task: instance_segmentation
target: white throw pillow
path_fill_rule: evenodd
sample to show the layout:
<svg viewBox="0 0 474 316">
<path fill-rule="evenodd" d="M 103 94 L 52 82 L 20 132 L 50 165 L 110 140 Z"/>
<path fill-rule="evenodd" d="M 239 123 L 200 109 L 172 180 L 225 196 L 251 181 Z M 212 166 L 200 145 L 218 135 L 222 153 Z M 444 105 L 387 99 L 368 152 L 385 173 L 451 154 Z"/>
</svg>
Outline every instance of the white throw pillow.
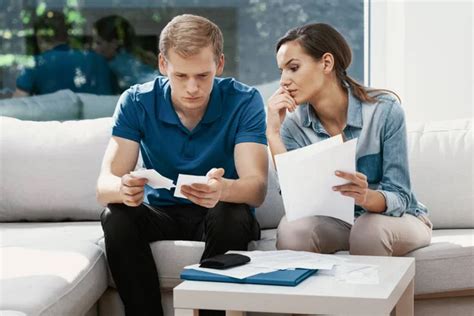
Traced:
<svg viewBox="0 0 474 316">
<path fill-rule="evenodd" d="M 0 162 L 0 190 L 1 194 L 0 211 L 0 221 L 17 221 L 21 220 L 34 221 L 86 220 L 98 220 L 102 207 L 96 202 L 95 188 L 102 158 L 111 133 L 112 120 L 109 118 L 90 120 L 60 122 L 56 121 L 41 122 L 25 121 L 0 116 L 0 147 L 1 153 Z"/>
</svg>

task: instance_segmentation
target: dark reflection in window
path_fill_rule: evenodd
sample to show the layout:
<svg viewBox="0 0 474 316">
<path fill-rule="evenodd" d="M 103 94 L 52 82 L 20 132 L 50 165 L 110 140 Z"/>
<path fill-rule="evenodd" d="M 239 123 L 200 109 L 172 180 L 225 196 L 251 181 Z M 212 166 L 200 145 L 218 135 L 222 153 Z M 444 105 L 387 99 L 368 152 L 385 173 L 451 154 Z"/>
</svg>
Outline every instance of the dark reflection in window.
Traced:
<svg viewBox="0 0 474 316">
<path fill-rule="evenodd" d="M 61 11 L 66 18 L 69 48 L 88 53 L 94 48 L 106 57 L 108 67 L 113 74 L 112 85 L 112 93 L 118 94 L 132 84 L 148 80 L 157 74 L 156 60 L 158 38 L 162 29 L 176 14 L 189 13 L 205 16 L 215 22 L 224 32 L 224 52 L 226 56 L 225 76 L 233 76 L 250 85 L 260 85 L 275 82 L 280 77 L 276 66 L 274 49 L 276 41 L 290 28 L 312 22 L 322 22 L 331 24 L 343 34 L 353 49 L 353 61 L 349 71 L 350 75 L 363 82 L 364 40 L 364 2 L 347 0 L 299 0 L 293 1 L 273 0 L 170 0 L 153 2 L 142 0 L 131 1 L 119 0 L 100 1 L 50 0 L 26 1 L 6 0 L 0 2 L 0 98 L 10 96 L 16 86 L 16 79 L 23 69 L 33 65 L 35 59 L 31 56 L 39 53 L 33 26 L 37 18 L 53 11 Z M 99 42 L 113 39 L 114 28 L 109 26 L 107 35 L 99 36 L 99 23 L 111 18 L 118 26 L 118 33 L 128 37 L 115 36 L 116 44 L 115 55 L 109 56 L 97 49 Z M 77 76 L 76 82 L 81 82 L 81 76 Z"/>
<path fill-rule="evenodd" d="M 95 52 L 70 48 L 68 41 L 68 26 L 63 13 L 58 11 L 50 11 L 37 17 L 34 23 L 34 38 L 36 42 L 35 48 L 38 52 L 34 58 L 34 64 L 30 67 L 23 68 L 16 81 L 19 96 L 20 95 L 46 94 L 65 89 L 69 89 L 75 92 L 83 92 L 97 94 L 113 94 L 113 78 L 105 58 Z"/>
</svg>

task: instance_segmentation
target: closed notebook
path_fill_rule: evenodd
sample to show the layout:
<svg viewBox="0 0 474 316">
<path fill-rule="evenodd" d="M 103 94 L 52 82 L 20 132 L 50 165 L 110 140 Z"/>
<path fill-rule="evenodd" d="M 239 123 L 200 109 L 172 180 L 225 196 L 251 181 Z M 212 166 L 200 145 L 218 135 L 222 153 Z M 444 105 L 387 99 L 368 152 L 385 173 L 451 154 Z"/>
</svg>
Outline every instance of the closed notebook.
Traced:
<svg viewBox="0 0 474 316">
<path fill-rule="evenodd" d="M 242 279 L 235 278 L 218 274 L 212 273 L 191 269 L 184 269 L 181 274 L 181 279 L 188 280 L 202 281 L 221 282 L 235 283 L 252 284 L 277 285 L 282 286 L 295 286 L 310 276 L 314 274 L 317 270 L 306 269 L 282 270 L 266 273 L 262 273 Z"/>
</svg>

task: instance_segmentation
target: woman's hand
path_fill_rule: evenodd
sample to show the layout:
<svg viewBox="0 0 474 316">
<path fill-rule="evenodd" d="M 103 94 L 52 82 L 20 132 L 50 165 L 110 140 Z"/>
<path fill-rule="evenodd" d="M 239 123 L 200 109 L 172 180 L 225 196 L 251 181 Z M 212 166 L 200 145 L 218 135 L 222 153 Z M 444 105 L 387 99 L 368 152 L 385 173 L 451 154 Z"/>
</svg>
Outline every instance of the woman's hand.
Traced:
<svg viewBox="0 0 474 316">
<path fill-rule="evenodd" d="M 350 183 L 333 187 L 333 190 L 341 192 L 342 195 L 351 197 L 355 199 L 355 204 L 363 207 L 366 203 L 369 189 L 368 190 L 368 185 L 367 178 L 363 173 L 357 172 L 353 174 L 340 171 L 335 171 L 336 176 L 337 176 L 350 181 Z"/>
<path fill-rule="evenodd" d="M 286 115 L 286 110 L 292 112 L 296 110 L 297 105 L 295 101 L 287 91 L 282 86 L 268 99 L 267 122 L 267 134 L 279 134 L 281 125 Z"/>
</svg>

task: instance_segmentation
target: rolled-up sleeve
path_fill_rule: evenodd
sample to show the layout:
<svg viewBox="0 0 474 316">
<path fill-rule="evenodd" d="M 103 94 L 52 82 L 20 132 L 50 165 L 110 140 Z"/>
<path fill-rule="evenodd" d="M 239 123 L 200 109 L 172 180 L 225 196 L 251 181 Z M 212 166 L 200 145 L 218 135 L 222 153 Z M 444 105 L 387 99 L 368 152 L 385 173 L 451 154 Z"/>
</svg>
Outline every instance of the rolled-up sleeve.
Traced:
<svg viewBox="0 0 474 316">
<path fill-rule="evenodd" d="M 300 148 L 305 146 L 303 145 L 298 143 L 295 138 L 294 136 L 295 130 L 298 130 L 292 125 L 296 125 L 295 124 L 292 120 L 287 117 L 284 121 L 281 127 L 280 132 L 280 136 L 284 145 L 288 152 L 289 151 Z"/>
<path fill-rule="evenodd" d="M 411 195 L 411 186 L 409 172 L 407 145 L 407 136 L 405 120 L 403 109 L 397 101 L 394 101 L 386 119 L 382 136 L 383 144 L 383 174 L 378 191 L 385 197 L 386 203 L 386 210 L 381 214 L 390 216 L 401 217 L 406 211 L 410 203 Z"/>
<path fill-rule="evenodd" d="M 265 113 L 263 100 L 259 92 L 255 90 L 252 97 L 246 105 L 242 115 L 238 131 L 236 137 L 235 144 L 247 142 L 258 143 L 262 144 L 267 145 L 267 141 L 265 133 L 266 129 Z"/>
<path fill-rule="evenodd" d="M 142 109 L 140 105 L 134 100 L 133 95 L 133 91 L 131 87 L 130 89 L 124 92 L 119 99 L 113 116 L 114 122 L 112 130 L 112 135 L 130 140 L 137 142 L 140 142 L 142 135 L 140 117 L 142 117 Z"/>
</svg>

